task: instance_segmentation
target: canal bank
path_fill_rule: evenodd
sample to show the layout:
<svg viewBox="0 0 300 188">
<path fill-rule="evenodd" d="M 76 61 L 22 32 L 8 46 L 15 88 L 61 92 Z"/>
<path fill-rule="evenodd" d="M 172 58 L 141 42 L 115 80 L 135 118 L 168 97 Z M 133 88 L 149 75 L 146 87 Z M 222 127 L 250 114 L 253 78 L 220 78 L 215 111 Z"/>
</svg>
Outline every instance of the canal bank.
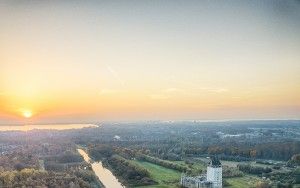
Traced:
<svg viewBox="0 0 300 188">
<path fill-rule="evenodd" d="M 92 169 L 103 185 L 107 188 L 125 188 L 112 173 L 110 170 L 104 167 L 101 161 L 99 162 L 93 162 L 87 153 L 82 149 L 77 149 L 79 153 L 84 159 L 87 163 L 91 164 L 92 168 Z"/>
</svg>

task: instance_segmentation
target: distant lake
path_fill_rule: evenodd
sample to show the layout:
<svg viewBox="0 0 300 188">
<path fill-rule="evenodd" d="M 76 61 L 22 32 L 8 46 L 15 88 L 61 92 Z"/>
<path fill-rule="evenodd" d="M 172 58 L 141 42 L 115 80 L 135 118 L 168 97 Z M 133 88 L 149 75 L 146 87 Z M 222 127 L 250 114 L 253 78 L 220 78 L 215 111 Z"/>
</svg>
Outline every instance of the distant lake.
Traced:
<svg viewBox="0 0 300 188">
<path fill-rule="evenodd" d="M 61 130 L 74 129 L 78 129 L 90 127 L 98 127 L 97 125 L 91 124 L 48 124 L 46 125 L 11 125 L 13 126 L 5 125 L 0 125 L 0 131 L 28 131 L 36 129 L 42 130 L 40 129 L 53 130 Z"/>
</svg>

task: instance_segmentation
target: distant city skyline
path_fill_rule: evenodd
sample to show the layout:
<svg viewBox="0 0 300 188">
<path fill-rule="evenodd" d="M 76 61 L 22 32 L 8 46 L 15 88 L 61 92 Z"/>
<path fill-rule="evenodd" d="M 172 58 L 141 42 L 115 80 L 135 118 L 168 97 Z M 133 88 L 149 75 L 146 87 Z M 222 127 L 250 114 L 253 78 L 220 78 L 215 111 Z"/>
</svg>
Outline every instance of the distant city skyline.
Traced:
<svg viewBox="0 0 300 188">
<path fill-rule="evenodd" d="M 300 1 L 295 1 L 173 1 L 89 1 L 85 2 L 75 1 L 34 1 L 30 0 L 20 1 L 9 0 L 0 2 L 0 123 L 39 123 L 138 120 L 194 120 L 251 119 L 300 119 Z"/>
</svg>

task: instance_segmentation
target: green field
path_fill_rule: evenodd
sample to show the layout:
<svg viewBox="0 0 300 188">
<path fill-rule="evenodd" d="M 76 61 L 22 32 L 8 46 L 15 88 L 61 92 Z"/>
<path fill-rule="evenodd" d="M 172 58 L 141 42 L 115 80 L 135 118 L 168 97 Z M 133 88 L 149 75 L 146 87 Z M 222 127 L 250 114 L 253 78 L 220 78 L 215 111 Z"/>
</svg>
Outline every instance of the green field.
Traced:
<svg viewBox="0 0 300 188">
<path fill-rule="evenodd" d="M 256 183 L 259 182 L 260 179 L 257 177 L 249 175 L 247 175 L 243 177 L 229 178 L 225 178 L 225 180 L 231 185 L 227 187 L 234 188 L 238 188 L 242 187 L 247 188 L 251 188 L 255 187 Z"/>
<path fill-rule="evenodd" d="M 141 161 L 131 161 L 147 169 L 150 173 L 151 178 L 159 183 L 157 184 L 159 185 L 143 186 L 137 187 L 140 188 L 174 188 L 179 187 L 179 184 L 181 173 L 178 171 L 163 167 L 162 166 L 147 162 Z M 251 188 L 255 187 L 256 183 L 260 181 L 260 178 L 255 176 L 246 174 L 246 175 L 242 177 L 230 178 L 223 178 L 230 184 L 229 188 L 238 188 L 242 187 L 247 188 Z M 192 169 L 194 172 L 203 170 L 203 172 L 206 168 L 206 167 L 203 163 L 199 162 L 197 162 L 192 165 Z M 183 161 L 172 161 L 172 162 L 186 166 L 189 166 Z"/>
<path fill-rule="evenodd" d="M 148 162 L 138 161 L 132 161 L 135 163 L 142 166 L 147 169 L 150 173 L 150 175 L 153 179 L 154 180 L 158 182 L 158 185 L 145 186 L 141 186 L 138 188 L 164 188 L 179 187 L 179 183 L 181 174 L 179 171 L 177 171 L 170 169 L 154 164 Z"/>
</svg>

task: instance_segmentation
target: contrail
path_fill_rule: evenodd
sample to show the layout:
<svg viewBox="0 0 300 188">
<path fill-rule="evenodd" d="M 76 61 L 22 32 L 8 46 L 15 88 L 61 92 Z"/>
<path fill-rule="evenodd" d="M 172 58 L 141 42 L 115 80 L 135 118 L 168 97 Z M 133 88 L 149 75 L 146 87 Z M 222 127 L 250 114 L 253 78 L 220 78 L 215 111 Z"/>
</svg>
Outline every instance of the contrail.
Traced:
<svg viewBox="0 0 300 188">
<path fill-rule="evenodd" d="M 119 75 L 111 66 L 107 65 L 106 66 L 109 71 L 118 81 L 123 87 L 125 86 L 125 82 L 121 79 Z"/>
</svg>

